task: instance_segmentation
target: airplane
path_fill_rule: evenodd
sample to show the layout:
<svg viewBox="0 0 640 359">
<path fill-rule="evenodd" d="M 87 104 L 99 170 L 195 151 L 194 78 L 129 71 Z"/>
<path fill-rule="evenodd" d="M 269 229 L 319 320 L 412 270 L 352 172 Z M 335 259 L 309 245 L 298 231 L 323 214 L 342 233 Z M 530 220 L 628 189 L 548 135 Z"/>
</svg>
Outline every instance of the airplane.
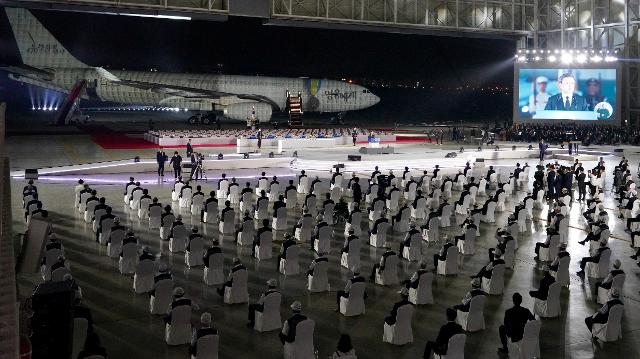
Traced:
<svg viewBox="0 0 640 359">
<path fill-rule="evenodd" d="M 301 101 L 300 116 L 303 112 L 338 113 L 339 119 L 348 111 L 365 109 L 378 103 L 380 99 L 365 87 L 342 81 L 322 79 L 227 75 L 108 70 L 104 68 L 87 65 L 76 58 L 51 34 L 29 10 L 18 8 L 5 8 L 6 13 L 24 65 L 0 67 L 9 72 L 9 78 L 16 81 L 50 89 L 81 98 L 123 104 L 185 109 L 196 114 L 189 117 L 188 122 L 208 124 L 223 118 L 245 121 L 251 119 L 261 122 L 271 121 L 272 114 L 286 112 L 291 106 L 291 97 Z"/>
</svg>

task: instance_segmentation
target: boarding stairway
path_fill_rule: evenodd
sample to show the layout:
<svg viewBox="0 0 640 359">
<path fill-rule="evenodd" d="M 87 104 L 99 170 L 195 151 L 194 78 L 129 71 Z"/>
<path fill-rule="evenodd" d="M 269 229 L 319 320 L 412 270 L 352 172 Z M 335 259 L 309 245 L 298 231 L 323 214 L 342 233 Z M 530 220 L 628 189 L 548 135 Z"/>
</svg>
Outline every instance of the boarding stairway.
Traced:
<svg viewBox="0 0 640 359">
<path fill-rule="evenodd" d="M 81 80 L 74 86 L 66 98 L 57 114 L 55 123 L 60 126 L 64 125 L 69 122 L 70 118 L 72 117 L 75 110 L 82 94 L 87 84 L 87 80 Z"/>
<path fill-rule="evenodd" d="M 297 96 L 293 96 L 287 89 L 286 94 L 286 110 L 289 116 L 289 120 L 288 122 L 290 127 L 303 127 L 302 117 L 303 113 L 302 108 L 302 99 L 300 91 Z"/>
</svg>

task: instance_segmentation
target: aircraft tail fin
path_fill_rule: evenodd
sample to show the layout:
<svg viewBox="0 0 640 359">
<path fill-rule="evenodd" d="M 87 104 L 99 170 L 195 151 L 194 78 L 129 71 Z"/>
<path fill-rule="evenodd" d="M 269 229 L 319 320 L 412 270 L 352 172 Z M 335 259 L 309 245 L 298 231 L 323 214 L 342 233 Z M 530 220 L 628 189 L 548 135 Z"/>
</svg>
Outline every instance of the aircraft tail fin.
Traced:
<svg viewBox="0 0 640 359">
<path fill-rule="evenodd" d="M 29 10 L 20 8 L 5 8 L 6 13 L 12 30 L 18 46 L 21 57 L 24 64 L 38 68 L 85 68 L 89 67 L 70 54 L 67 50 L 35 17 Z"/>
</svg>

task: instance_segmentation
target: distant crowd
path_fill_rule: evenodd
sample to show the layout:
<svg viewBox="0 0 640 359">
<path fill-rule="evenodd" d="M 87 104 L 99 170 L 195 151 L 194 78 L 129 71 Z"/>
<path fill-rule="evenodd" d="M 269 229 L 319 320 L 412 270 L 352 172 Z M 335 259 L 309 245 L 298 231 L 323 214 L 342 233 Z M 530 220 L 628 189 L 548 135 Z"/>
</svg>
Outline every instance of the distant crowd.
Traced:
<svg viewBox="0 0 640 359">
<path fill-rule="evenodd" d="M 507 140 L 511 141 L 530 142 L 537 142 L 542 139 L 549 143 L 556 144 L 572 141 L 581 141 L 583 145 L 604 145 L 625 144 L 640 145 L 640 131 L 636 129 L 632 129 L 627 127 L 594 125 L 593 126 L 562 124 L 516 124 L 505 130 L 504 134 Z"/>
</svg>

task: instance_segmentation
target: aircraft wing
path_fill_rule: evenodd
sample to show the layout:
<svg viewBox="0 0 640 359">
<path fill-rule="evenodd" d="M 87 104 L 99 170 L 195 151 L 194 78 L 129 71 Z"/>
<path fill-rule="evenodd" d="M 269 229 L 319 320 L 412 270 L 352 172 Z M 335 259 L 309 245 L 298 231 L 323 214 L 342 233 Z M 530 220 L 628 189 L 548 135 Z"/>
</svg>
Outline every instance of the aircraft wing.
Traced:
<svg viewBox="0 0 640 359">
<path fill-rule="evenodd" d="M 218 91 L 181 86 L 139 81 L 125 80 L 121 80 L 113 82 L 123 85 L 173 96 L 181 97 L 187 99 L 195 100 L 202 99 L 207 99 L 236 98 L 246 100 L 252 100 L 258 102 L 266 103 L 272 106 L 275 111 L 281 111 L 280 107 L 272 100 L 264 96 L 252 94 L 237 94 Z"/>
</svg>

